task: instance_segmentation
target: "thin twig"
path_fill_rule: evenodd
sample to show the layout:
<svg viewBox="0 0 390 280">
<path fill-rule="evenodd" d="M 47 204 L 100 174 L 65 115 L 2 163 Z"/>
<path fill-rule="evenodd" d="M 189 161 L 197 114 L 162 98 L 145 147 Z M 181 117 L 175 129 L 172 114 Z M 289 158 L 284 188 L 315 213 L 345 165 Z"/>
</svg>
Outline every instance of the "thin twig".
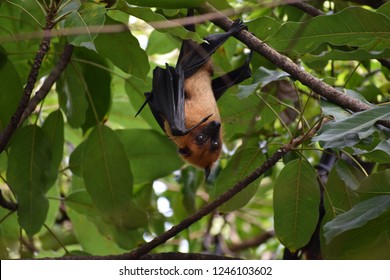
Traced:
<svg viewBox="0 0 390 280">
<path fill-rule="evenodd" d="M 33 90 L 38 77 L 39 71 L 42 64 L 44 58 L 49 50 L 50 46 L 50 31 L 54 26 L 52 20 L 55 14 L 55 11 L 49 11 L 47 15 L 46 21 L 46 25 L 44 29 L 44 36 L 42 40 L 27 79 L 27 82 L 25 87 L 17 109 L 10 121 L 3 131 L 0 134 L 0 153 L 6 148 L 9 141 L 12 136 L 16 130 L 18 126 L 22 116 L 30 100 L 30 97 Z"/>
<path fill-rule="evenodd" d="M 6 200 L 3 195 L 2 191 L 0 189 L 0 206 L 1 206 L 6 209 L 13 211 L 16 211 L 18 207 L 18 204 L 14 202 Z"/>
<path fill-rule="evenodd" d="M 324 12 L 320 10 L 309 4 L 302 1 L 298 1 L 296 2 L 288 4 L 297 8 L 314 17 L 316 17 L 314 16 L 324 15 Z"/>
<path fill-rule="evenodd" d="M 55 66 L 45 80 L 43 84 L 39 90 L 35 94 L 31 99 L 23 113 L 23 114 L 19 123 L 19 127 L 23 123 L 26 118 L 34 111 L 36 107 L 47 95 L 56 81 L 58 80 L 61 74 L 65 69 L 69 63 L 74 49 L 73 45 L 67 44 L 64 48 L 63 52 L 59 60 Z"/>
</svg>

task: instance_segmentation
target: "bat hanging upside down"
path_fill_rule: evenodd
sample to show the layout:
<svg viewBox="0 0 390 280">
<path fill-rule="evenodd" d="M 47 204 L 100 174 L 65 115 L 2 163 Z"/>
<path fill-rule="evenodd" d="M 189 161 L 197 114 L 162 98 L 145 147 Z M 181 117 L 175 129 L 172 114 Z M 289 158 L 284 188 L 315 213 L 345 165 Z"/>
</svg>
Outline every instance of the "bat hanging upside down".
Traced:
<svg viewBox="0 0 390 280">
<path fill-rule="evenodd" d="M 137 113 L 137 116 L 147 103 L 160 126 L 178 148 L 178 152 L 183 159 L 196 166 L 204 168 L 207 178 L 214 162 L 218 160 L 222 148 L 221 121 L 217 101 L 228 88 L 243 81 L 251 76 L 251 71 L 249 66 L 250 54 L 242 66 L 217 78 L 212 79 L 213 71 L 210 57 L 229 37 L 234 35 L 246 27 L 241 20 L 236 20 L 228 32 L 219 34 L 212 34 L 205 37 L 205 43 L 199 44 L 189 39 L 183 41 L 176 67 L 166 65 L 166 69 L 156 67 L 153 72 L 153 78 L 152 91 L 145 93 L 146 101 Z M 186 26 L 191 31 L 195 30 L 194 25 Z"/>
</svg>

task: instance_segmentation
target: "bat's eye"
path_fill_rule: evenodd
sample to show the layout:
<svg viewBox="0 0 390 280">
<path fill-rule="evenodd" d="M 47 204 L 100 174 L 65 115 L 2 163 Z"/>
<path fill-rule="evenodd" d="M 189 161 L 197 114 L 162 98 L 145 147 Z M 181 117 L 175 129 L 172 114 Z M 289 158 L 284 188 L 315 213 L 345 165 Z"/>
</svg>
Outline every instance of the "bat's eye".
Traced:
<svg viewBox="0 0 390 280">
<path fill-rule="evenodd" d="M 218 150 L 219 146 L 219 142 L 217 141 L 212 141 L 211 144 L 211 150 L 216 151 L 214 150 Z"/>
<path fill-rule="evenodd" d="M 200 135 L 197 135 L 195 139 L 196 143 L 200 145 L 201 144 L 203 144 L 206 139 L 206 137 L 202 134 L 198 134 Z"/>
</svg>

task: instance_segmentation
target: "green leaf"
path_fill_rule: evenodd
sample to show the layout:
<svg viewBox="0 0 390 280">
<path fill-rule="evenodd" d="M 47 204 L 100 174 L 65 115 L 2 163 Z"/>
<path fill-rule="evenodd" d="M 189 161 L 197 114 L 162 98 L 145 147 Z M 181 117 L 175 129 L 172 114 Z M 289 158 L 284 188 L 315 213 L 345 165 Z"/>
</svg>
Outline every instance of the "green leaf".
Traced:
<svg viewBox="0 0 390 280">
<path fill-rule="evenodd" d="M 15 135 L 12 140 L 10 153 L 8 159 L 7 181 L 15 193 L 18 201 L 18 220 L 20 225 L 30 237 L 38 232 L 45 221 L 48 209 L 48 201 L 44 194 L 49 188 L 52 181 L 50 176 L 51 162 L 51 147 L 43 131 L 39 126 L 32 125 L 21 128 Z"/>
<path fill-rule="evenodd" d="M 149 8 L 141 7 L 132 7 L 120 0 L 118 3 L 117 9 L 123 12 L 136 17 L 143 20 L 151 25 L 160 32 L 166 32 L 176 37 L 183 39 L 191 39 L 199 43 L 203 42 L 203 41 L 196 32 L 191 32 L 186 29 L 181 25 L 177 25 L 170 22 L 162 15 L 153 11 Z M 161 27 L 164 25 L 169 25 L 174 27 Z M 157 6 L 152 7 L 157 7 L 160 2 L 156 1 Z"/>
<path fill-rule="evenodd" d="M 323 141 L 324 148 L 336 148 L 340 149 L 345 147 L 354 145 L 372 133 L 371 130 L 374 124 L 379 120 L 384 120 L 390 118 L 390 104 L 385 104 L 385 105 L 372 108 L 368 110 L 352 114 L 350 118 L 335 122 L 330 122 L 324 125 L 319 131 L 317 136 L 313 137 L 312 142 Z"/>
<path fill-rule="evenodd" d="M 345 183 L 348 188 L 354 191 L 356 191 L 358 188 L 361 182 L 365 177 L 363 173 L 350 165 L 346 162 L 342 160 L 339 160 L 336 165 L 336 169 L 339 176 L 341 180 Z"/>
<path fill-rule="evenodd" d="M 390 194 L 389 193 L 390 187 L 390 169 L 386 169 L 386 170 L 379 172 L 373 173 L 368 176 L 362 180 L 358 190 L 357 191 L 359 194 L 363 199 L 372 198 L 373 196 Z"/>
<path fill-rule="evenodd" d="M 125 148 L 126 154 L 131 163 L 131 167 L 135 184 L 150 182 L 153 182 L 154 180 L 167 175 L 178 169 L 183 165 L 183 161 L 178 156 L 175 147 L 168 138 L 152 130 L 137 129 L 118 130 L 117 132 L 123 143 Z"/>
<path fill-rule="evenodd" d="M 290 251 L 294 252 L 306 245 L 309 241 L 316 227 L 319 216 L 320 189 L 314 168 L 305 160 L 300 158 L 289 162 L 282 170 L 275 183 L 274 190 L 274 222 L 276 235 L 283 245 L 287 247 Z"/>
<path fill-rule="evenodd" d="M 84 132 L 98 123 L 103 121 L 107 115 L 111 105 L 111 76 L 107 70 L 108 66 L 105 59 L 94 52 L 83 48 L 76 48 L 75 57 L 88 62 L 83 64 L 82 81 L 88 103 L 88 108 L 86 112 L 85 121 L 82 126 Z"/>
<path fill-rule="evenodd" d="M 356 183 L 364 179 L 364 174 L 346 162 L 342 160 L 338 160 L 335 165 L 330 172 L 327 181 L 325 189 L 324 204 L 326 215 L 328 221 L 334 218 L 339 214 L 347 211 L 353 207 L 360 200 L 356 191 Z"/>
<path fill-rule="evenodd" d="M 101 212 L 112 217 L 127 210 L 132 196 L 133 179 L 129 161 L 126 156 L 124 147 L 117 134 L 108 127 L 101 125 L 97 125 L 91 132 L 86 141 L 83 153 L 82 162 L 82 171 L 86 189 L 91 197 L 94 204 Z"/>
<path fill-rule="evenodd" d="M 219 175 L 212 193 L 213 198 L 217 198 L 217 197 L 231 188 L 239 181 L 246 177 L 258 167 L 265 162 L 265 158 L 261 149 L 255 148 L 248 148 L 237 151 L 229 161 L 227 165 Z M 230 212 L 238 209 L 244 206 L 252 199 L 256 192 L 260 183 L 260 179 L 257 179 L 243 190 L 223 205 L 219 207 L 219 211 L 224 212 Z"/>
<path fill-rule="evenodd" d="M 256 72 L 254 75 L 253 79 L 253 83 L 250 85 L 240 85 L 239 88 L 238 92 L 238 96 L 240 99 L 245 98 L 256 91 L 256 89 L 261 88 L 267 85 L 272 82 L 284 79 L 290 76 L 289 74 L 283 71 L 277 70 L 271 70 L 264 67 L 260 67 Z"/>
<path fill-rule="evenodd" d="M 126 81 L 125 87 L 126 93 L 128 97 L 131 102 L 133 108 L 135 109 L 133 115 L 135 115 L 145 101 L 145 97 L 144 92 L 150 92 L 152 85 L 152 78 L 147 78 L 146 82 L 137 78 L 133 77 L 129 77 Z M 150 127 L 157 131 L 164 133 L 160 127 L 154 117 L 148 105 L 143 110 L 137 117 L 133 119 L 133 123 L 138 122 L 144 126 L 146 122 L 149 128 Z"/>
<path fill-rule="evenodd" d="M 267 39 L 267 43 L 279 51 L 293 51 L 300 54 L 303 54 L 311 52 L 318 48 L 321 44 L 327 43 L 338 46 L 348 45 L 349 46 L 361 47 L 371 52 L 374 45 L 367 47 L 368 42 L 375 44 L 375 50 L 383 48 L 383 46 L 389 46 L 390 42 L 390 19 L 382 14 L 378 13 L 359 7 L 349 7 L 336 14 L 330 15 L 318 16 L 312 19 L 302 23 L 290 22 L 284 23 L 276 34 Z"/>
<path fill-rule="evenodd" d="M 174 37 L 169 34 L 159 32 L 159 31 L 154 30 L 150 35 L 148 40 L 148 44 L 146 50 L 149 55 L 158 54 L 163 54 L 168 53 L 174 50 L 175 49 L 180 47 L 180 42 Z M 160 44 L 163 40 L 164 44 Z"/>
<path fill-rule="evenodd" d="M 85 145 L 85 141 L 83 142 L 81 142 L 73 151 L 70 155 L 69 162 L 69 167 L 73 174 L 77 176 L 82 177 L 82 158 Z"/>
<path fill-rule="evenodd" d="M 250 95 L 246 98 L 240 99 L 234 94 L 227 92 L 219 102 L 219 105 L 224 127 L 224 135 L 226 139 L 233 138 L 242 135 L 249 135 L 256 132 L 267 124 L 275 120 L 278 116 L 277 114 L 281 112 L 282 108 L 279 101 L 273 96 L 266 94 L 261 94 L 260 98 L 253 94 Z"/>
<path fill-rule="evenodd" d="M 390 221 L 390 211 L 387 212 L 375 219 L 369 221 L 364 226 L 346 231 L 333 239 L 330 243 L 326 245 L 327 250 L 323 257 L 326 259 L 337 259 L 342 260 L 351 259 L 360 260 L 364 259 L 377 260 L 381 259 L 388 260 L 390 257 L 390 248 L 388 240 L 388 237 L 390 233 L 389 227 Z"/>
<path fill-rule="evenodd" d="M 390 195 L 379 195 L 381 196 L 376 196 L 357 204 L 352 208 L 348 211 L 344 213 L 339 215 L 334 219 L 326 224 L 325 223 L 324 229 L 324 233 L 327 243 L 331 242 L 336 236 L 344 232 L 366 225 L 369 221 L 377 218 L 390 210 Z"/>
<path fill-rule="evenodd" d="M 276 33 L 281 26 L 282 25 L 278 21 L 273 18 L 267 16 L 263 16 L 256 19 L 249 21 L 245 23 L 248 27 L 248 30 L 253 33 L 256 37 L 262 40 L 265 40 L 270 36 Z"/>
<path fill-rule="evenodd" d="M 140 46 L 138 41 L 128 29 L 127 32 L 115 33 L 110 34 L 108 33 L 101 33 L 95 40 L 95 44 L 97 52 L 106 58 L 110 59 L 113 63 L 123 71 L 141 79 L 145 80 L 149 70 L 149 66 L 148 57 L 145 51 Z M 120 23 L 108 17 L 104 26 L 109 29 L 113 25 L 123 25 Z M 115 48 L 111 47 L 115 45 Z"/>
<path fill-rule="evenodd" d="M 78 241 L 81 246 L 83 250 L 93 255 L 100 255 L 119 254 L 124 252 L 124 250 L 120 248 L 111 234 L 105 234 L 101 233 L 101 231 L 105 225 L 103 224 L 96 225 L 91 221 L 84 215 L 79 213 L 73 210 L 73 205 L 69 207 L 67 213 L 69 216 L 72 224 L 72 228 Z"/>
<path fill-rule="evenodd" d="M 56 90 L 59 95 L 59 102 L 62 110 L 64 111 L 67 118 L 67 121 L 71 127 L 78 128 L 85 122 L 85 118 L 86 112 L 88 108 L 87 95 L 87 87 L 83 75 L 83 70 L 80 64 L 75 62 L 71 62 L 65 70 L 56 84 Z"/>
<path fill-rule="evenodd" d="M 67 35 L 68 42 L 76 46 L 81 46 L 86 47 L 90 49 L 94 49 L 93 41 L 97 35 L 98 31 L 96 28 L 100 29 L 103 25 L 105 21 L 106 10 L 104 6 L 94 3 L 90 2 L 83 2 L 77 11 L 72 12 L 71 14 L 67 16 L 64 22 L 64 27 L 70 29 L 70 34 L 72 34 L 72 31 L 78 35 Z M 90 28 L 93 27 L 93 30 Z"/>
<path fill-rule="evenodd" d="M 67 206 L 71 207 L 71 208 L 79 213 L 89 217 L 96 217 L 101 215 L 96 208 L 93 203 L 91 197 L 86 190 L 78 190 L 71 193 L 66 197 L 65 202 Z"/>
<path fill-rule="evenodd" d="M 331 102 L 329 102 L 325 100 L 320 100 L 320 103 L 322 111 L 325 116 L 333 116 L 333 118 L 336 122 L 341 120 L 349 118 L 351 115 L 352 114 L 343 108 Z"/>
<path fill-rule="evenodd" d="M 0 91 L 0 131 L 2 131 L 7 125 L 11 119 L 11 117 L 15 112 L 22 94 L 23 90 L 20 78 L 13 64 L 8 60 L 7 56 L 3 52 L 3 50 L 0 46 L 0 82 L 1 86 Z"/>
<path fill-rule="evenodd" d="M 63 157 L 64 139 L 64 123 L 63 116 L 60 110 L 58 110 L 53 112 L 46 118 L 42 128 L 51 147 L 51 167 L 49 172 L 51 180 L 49 182 L 49 186 L 53 185 L 57 179 L 60 165 Z"/>
</svg>

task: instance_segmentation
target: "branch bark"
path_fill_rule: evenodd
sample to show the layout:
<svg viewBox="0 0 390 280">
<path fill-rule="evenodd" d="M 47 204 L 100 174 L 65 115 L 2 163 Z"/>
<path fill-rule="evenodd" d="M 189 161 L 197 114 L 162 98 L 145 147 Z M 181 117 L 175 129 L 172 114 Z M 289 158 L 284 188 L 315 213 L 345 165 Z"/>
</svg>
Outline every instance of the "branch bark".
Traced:
<svg viewBox="0 0 390 280">
<path fill-rule="evenodd" d="M 51 18 L 47 18 L 43 38 L 40 45 L 29 74 L 27 80 L 22 96 L 16 111 L 8 124 L 5 128 L 0 134 L 0 153 L 6 148 L 9 141 L 12 135 L 13 135 L 17 128 L 24 112 L 29 102 L 31 94 L 33 90 L 38 77 L 39 71 L 43 60 L 49 50 L 50 46 L 51 36 L 51 30 L 54 26 Z M 51 13 L 49 14 L 54 17 Z"/>
<path fill-rule="evenodd" d="M 314 17 L 316 16 L 323 15 L 324 15 L 324 12 L 307 3 L 302 1 L 297 1 L 299 2 L 290 3 L 289 5 L 297 8 Z"/>
<path fill-rule="evenodd" d="M 47 95 L 56 81 L 58 80 L 61 74 L 66 68 L 69 63 L 74 49 L 73 45 L 67 44 L 64 48 L 63 52 L 59 60 L 55 66 L 45 80 L 43 84 L 39 90 L 35 94 L 31 99 L 24 111 L 22 116 L 19 122 L 19 127 L 23 123 L 26 118 L 34 111 L 36 107 Z"/>
<path fill-rule="evenodd" d="M 236 38 L 248 46 L 250 49 L 255 51 L 286 72 L 290 74 L 293 79 L 298 80 L 305 85 L 321 96 L 343 108 L 348 109 L 353 112 L 359 112 L 373 108 L 372 107 L 349 96 L 327 84 L 318 78 L 308 73 L 302 69 L 288 57 L 281 54 L 272 48 L 252 34 L 246 30 L 242 30 L 235 35 Z M 212 6 L 206 2 L 201 7 L 197 8 L 198 12 L 203 13 L 211 13 L 217 16 L 211 20 L 214 24 L 226 31 L 230 29 L 233 23 L 234 22 L 221 13 Z M 390 128 L 390 120 L 383 120 L 378 123 Z"/>
</svg>

